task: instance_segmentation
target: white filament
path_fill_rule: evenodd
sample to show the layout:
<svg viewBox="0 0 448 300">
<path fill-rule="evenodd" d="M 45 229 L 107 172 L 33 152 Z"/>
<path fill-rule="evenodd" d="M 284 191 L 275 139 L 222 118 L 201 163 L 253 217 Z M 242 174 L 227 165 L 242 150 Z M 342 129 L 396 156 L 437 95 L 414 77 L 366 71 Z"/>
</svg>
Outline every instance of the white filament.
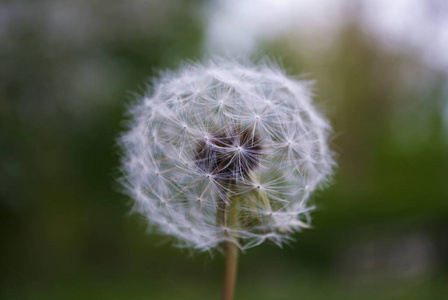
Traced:
<svg viewBox="0 0 448 300">
<path fill-rule="evenodd" d="M 123 176 L 122 181 L 127 193 L 135 200 L 135 209 L 146 217 L 151 226 L 162 233 L 177 238 L 179 245 L 204 250 L 216 248 L 230 237 L 242 249 L 256 246 L 267 240 L 280 244 L 289 239 L 292 232 L 308 225 L 310 208 L 307 203 L 310 193 L 324 183 L 332 172 L 333 160 L 327 144 L 329 123 L 313 108 L 309 83 L 290 79 L 277 67 L 270 63 L 254 65 L 222 59 L 201 63 L 187 65 L 176 72 L 162 74 L 152 87 L 130 111 L 132 116 L 128 129 L 119 140 L 124 153 L 122 163 Z M 203 158 L 199 161 L 196 155 L 199 143 L 208 143 L 212 147 L 220 147 L 210 141 L 216 131 L 237 134 L 249 128 L 258 137 L 261 147 L 256 150 L 246 149 L 238 141 L 238 136 L 233 137 L 234 145 L 224 145 L 220 151 L 232 162 L 236 161 L 240 167 L 257 164 L 253 169 L 236 171 L 232 179 L 235 183 L 230 189 L 220 174 L 206 168 L 214 163 Z M 238 227 L 230 228 L 217 222 L 221 203 L 227 203 L 229 197 L 239 197 L 238 213 L 241 223 Z"/>
</svg>

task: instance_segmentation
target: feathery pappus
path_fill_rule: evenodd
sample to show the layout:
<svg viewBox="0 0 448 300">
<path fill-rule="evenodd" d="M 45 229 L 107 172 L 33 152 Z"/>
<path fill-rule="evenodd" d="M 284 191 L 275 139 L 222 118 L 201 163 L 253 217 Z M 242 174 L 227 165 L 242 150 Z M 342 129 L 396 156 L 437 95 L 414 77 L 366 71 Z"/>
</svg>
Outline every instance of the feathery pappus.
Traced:
<svg viewBox="0 0 448 300">
<path fill-rule="evenodd" d="M 152 228 L 156 228 L 160 233 L 175 237 L 181 246 L 202 250 L 219 249 L 224 242 L 233 242 L 241 249 L 247 249 L 269 240 L 279 245 L 290 238 L 292 233 L 309 224 L 309 213 L 312 208 L 307 204 L 310 194 L 325 183 L 331 174 L 334 163 L 328 144 L 328 136 L 331 128 L 328 122 L 313 106 L 309 82 L 295 80 L 289 77 L 276 65 L 267 61 L 259 64 L 243 63 L 226 59 L 217 59 L 202 63 L 188 63 L 177 71 L 162 73 L 158 79 L 154 80 L 148 90 L 130 110 L 131 117 L 126 131 L 120 138 L 119 142 L 123 152 L 122 165 L 123 177 L 121 181 L 126 191 L 134 200 L 134 208 L 147 219 Z"/>
</svg>

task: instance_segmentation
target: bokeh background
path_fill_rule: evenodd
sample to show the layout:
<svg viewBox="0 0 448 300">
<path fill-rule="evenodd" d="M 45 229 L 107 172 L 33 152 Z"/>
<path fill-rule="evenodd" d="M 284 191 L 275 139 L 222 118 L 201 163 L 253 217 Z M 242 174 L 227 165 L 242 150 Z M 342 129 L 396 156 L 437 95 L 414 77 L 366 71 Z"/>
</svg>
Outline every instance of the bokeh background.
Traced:
<svg viewBox="0 0 448 300">
<path fill-rule="evenodd" d="M 359 1 L 265 0 L 182 1 L 178 0 L 76 1 L 61 0 L 0 1 L 0 299 L 219 299 L 224 259 L 222 254 L 192 253 L 172 247 L 169 239 L 148 233 L 142 217 L 130 214 L 130 200 L 117 192 L 119 156 L 115 140 L 122 129 L 126 106 L 158 70 L 174 69 L 184 60 L 220 55 L 261 57 L 266 54 L 277 59 L 289 74 L 315 80 L 316 102 L 331 120 L 334 127 L 332 146 L 338 154 L 338 168 L 331 187 L 313 195 L 318 208 L 313 215 L 314 228 L 295 235 L 296 241 L 283 249 L 267 244 L 249 250 L 241 256 L 236 299 L 448 299 L 448 2 L 441 0 Z"/>
</svg>

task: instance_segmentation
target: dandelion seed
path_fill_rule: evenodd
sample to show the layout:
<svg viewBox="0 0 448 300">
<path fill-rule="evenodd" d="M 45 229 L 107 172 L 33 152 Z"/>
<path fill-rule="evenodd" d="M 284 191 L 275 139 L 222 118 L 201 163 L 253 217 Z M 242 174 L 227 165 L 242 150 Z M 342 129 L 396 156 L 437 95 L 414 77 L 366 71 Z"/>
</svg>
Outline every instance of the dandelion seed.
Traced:
<svg viewBox="0 0 448 300">
<path fill-rule="evenodd" d="M 308 84 L 288 78 L 281 70 L 270 63 L 257 66 L 224 60 L 219 60 L 201 64 L 187 65 L 176 73 L 165 73 L 135 107 L 131 109 L 133 117 L 129 124 L 129 129 L 120 139 L 124 154 L 122 169 L 124 186 L 130 195 L 145 194 L 136 198 L 136 209 L 146 216 L 149 223 L 163 233 L 172 235 L 179 241 L 179 245 L 200 250 L 208 250 L 221 247 L 226 240 L 234 243 L 244 250 L 256 244 L 253 240 L 270 240 L 278 244 L 290 239 L 289 234 L 306 224 L 309 212 L 306 203 L 312 191 L 326 181 L 332 170 L 333 161 L 326 142 L 330 127 L 325 119 L 313 108 Z M 195 215 L 187 196 L 197 191 L 214 204 L 204 207 L 201 215 Z M 236 201 L 237 219 L 235 225 L 225 224 L 224 216 L 228 211 L 228 202 Z M 293 215 L 295 219 L 285 222 L 272 217 L 272 212 Z M 160 199 L 154 195 L 163 195 L 174 208 L 168 211 L 159 205 Z M 235 236 L 224 234 L 221 225 L 231 226 Z M 166 222 L 172 225 L 168 231 L 165 226 Z"/>
</svg>

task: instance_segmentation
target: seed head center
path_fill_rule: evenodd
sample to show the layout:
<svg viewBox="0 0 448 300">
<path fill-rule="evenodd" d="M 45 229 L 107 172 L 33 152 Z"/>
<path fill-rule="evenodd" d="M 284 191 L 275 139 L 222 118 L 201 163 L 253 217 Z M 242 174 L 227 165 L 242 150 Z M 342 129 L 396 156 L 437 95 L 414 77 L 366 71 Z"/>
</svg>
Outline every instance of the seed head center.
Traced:
<svg viewBox="0 0 448 300">
<path fill-rule="evenodd" d="M 262 149 L 259 136 L 251 126 L 243 130 L 239 127 L 234 127 L 229 130 L 213 132 L 205 136 L 203 140 L 198 142 L 195 151 L 195 158 L 196 164 L 200 169 L 206 173 L 208 178 L 212 175 L 217 175 L 217 178 L 236 180 L 243 176 L 247 176 L 250 171 L 256 168 L 259 164 L 259 159 Z M 239 154 L 237 159 L 231 155 L 231 152 Z"/>
</svg>

